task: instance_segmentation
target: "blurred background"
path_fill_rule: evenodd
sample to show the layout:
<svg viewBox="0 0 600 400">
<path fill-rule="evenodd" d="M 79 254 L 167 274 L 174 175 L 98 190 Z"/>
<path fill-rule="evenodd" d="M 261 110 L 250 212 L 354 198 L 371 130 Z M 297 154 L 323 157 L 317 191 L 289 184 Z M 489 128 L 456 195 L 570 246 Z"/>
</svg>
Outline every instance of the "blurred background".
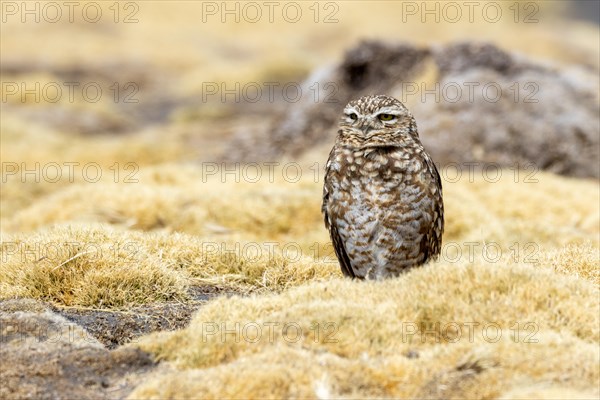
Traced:
<svg viewBox="0 0 600 400">
<path fill-rule="evenodd" d="M 233 2 L 153 1 L 79 2 L 66 6 L 61 3 L 2 1 L 0 74 L 2 82 L 1 155 L 3 163 L 2 218 L 60 187 L 65 178 L 48 185 L 21 179 L 21 170 L 37 163 L 96 162 L 105 167 L 134 163 L 139 167 L 167 162 L 304 160 L 323 162 L 334 138 L 337 114 L 348 99 L 371 92 L 384 92 L 401 97 L 415 113 L 425 143 L 438 162 L 482 160 L 506 164 L 533 162 L 541 169 L 583 177 L 598 177 L 597 164 L 598 124 L 599 2 L 581 1 L 414 2 L 405 1 Z M 468 79 L 482 84 L 499 82 L 504 90 L 501 102 L 481 101 L 479 89 L 474 100 L 465 100 Z M 421 96 L 423 90 L 435 91 L 435 82 L 457 84 L 464 90 L 458 102 L 448 101 L 448 92 Z M 496 136 L 489 132 L 513 117 L 514 125 Z M 522 102 L 529 94 L 535 105 Z M 408 82 L 411 96 L 405 97 Z M 301 96 L 293 93 L 301 86 Z"/>
</svg>

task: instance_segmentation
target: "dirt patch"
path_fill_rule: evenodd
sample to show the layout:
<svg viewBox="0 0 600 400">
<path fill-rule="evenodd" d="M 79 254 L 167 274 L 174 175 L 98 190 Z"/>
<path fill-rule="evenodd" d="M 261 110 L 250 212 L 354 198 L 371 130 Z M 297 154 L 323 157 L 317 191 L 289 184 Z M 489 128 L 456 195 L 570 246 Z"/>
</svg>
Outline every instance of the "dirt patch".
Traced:
<svg viewBox="0 0 600 400">
<path fill-rule="evenodd" d="M 0 303 L 0 382 L 0 398 L 30 398 L 43 399 L 70 398 L 85 399 L 124 398 L 140 381 L 142 377 L 156 366 L 149 354 L 136 349 L 118 349 L 110 352 L 92 336 L 79 326 L 52 312 L 41 303 L 30 300 L 11 300 Z"/>
<path fill-rule="evenodd" d="M 155 331 L 168 330 L 173 330 L 185 327 L 191 318 L 192 313 L 201 305 L 198 304 L 161 304 L 151 306 L 137 307 L 127 311 L 115 311 L 68 309 L 54 309 L 58 314 L 83 327 L 94 337 L 109 349 L 113 349 L 126 343 L 135 342 L 138 337 Z"/>
<path fill-rule="evenodd" d="M 214 287 L 194 287 L 191 291 L 193 301 L 189 303 L 170 303 L 149 305 L 132 308 L 126 311 L 61 308 L 30 299 L 0 301 L 0 398 L 25 398 L 48 399 L 65 398 L 92 399 L 125 398 L 147 375 L 158 367 L 149 354 L 138 349 L 117 346 L 135 341 L 138 337 L 155 331 L 180 329 L 187 325 L 193 313 L 211 298 L 229 293 Z"/>
<path fill-rule="evenodd" d="M 59 350 L 23 351 L 8 348 L 0 351 L 2 358 L 0 365 L 0 374 L 3 384 L 0 390 L 0 398 L 27 398 L 44 399 L 71 398 L 84 399 L 125 398 L 141 380 L 142 375 L 149 372 L 156 366 L 149 355 L 139 350 L 125 349 L 110 351 L 105 349 L 83 348 L 78 349 L 64 348 Z"/>
<path fill-rule="evenodd" d="M 87 330 L 92 336 L 109 349 L 113 349 L 121 345 L 136 341 L 138 337 L 157 331 L 169 331 L 184 328 L 188 323 L 196 310 L 212 298 L 228 293 L 213 287 L 195 287 L 191 289 L 193 301 L 184 303 L 169 302 L 135 307 L 124 311 L 114 310 L 99 310 L 75 308 L 51 307 L 53 311 Z"/>
</svg>

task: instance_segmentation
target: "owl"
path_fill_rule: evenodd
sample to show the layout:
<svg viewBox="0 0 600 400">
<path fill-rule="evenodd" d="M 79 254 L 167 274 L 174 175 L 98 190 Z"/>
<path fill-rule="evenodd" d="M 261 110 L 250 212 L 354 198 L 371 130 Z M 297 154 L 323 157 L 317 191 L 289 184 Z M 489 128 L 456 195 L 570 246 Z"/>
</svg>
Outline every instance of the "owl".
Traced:
<svg viewBox="0 0 600 400">
<path fill-rule="evenodd" d="M 441 248 L 444 220 L 441 179 L 434 163 L 420 142 L 414 117 L 400 101 L 384 95 L 362 97 L 348 103 L 341 116 L 337 138 L 327 160 L 324 184 L 322 210 L 325 222 L 344 275 L 356 278 L 377 280 L 397 276 L 408 269 L 425 263 L 439 255 Z"/>
</svg>

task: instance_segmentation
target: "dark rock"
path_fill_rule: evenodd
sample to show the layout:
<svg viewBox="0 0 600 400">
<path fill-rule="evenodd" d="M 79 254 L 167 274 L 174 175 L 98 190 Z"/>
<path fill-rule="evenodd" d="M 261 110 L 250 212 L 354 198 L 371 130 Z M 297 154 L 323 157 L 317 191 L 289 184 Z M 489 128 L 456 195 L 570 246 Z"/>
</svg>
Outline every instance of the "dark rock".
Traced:
<svg viewBox="0 0 600 400">
<path fill-rule="evenodd" d="M 337 70 L 336 75 L 341 78 L 347 93 L 366 89 L 375 90 L 383 90 L 387 83 L 409 79 L 414 76 L 422 62 L 429 54 L 428 49 L 422 49 L 406 44 L 387 44 L 377 41 L 364 41 L 346 53 L 344 60 Z M 351 98 L 353 93 L 348 93 L 348 102 Z"/>
<path fill-rule="evenodd" d="M 443 49 L 434 56 L 440 69 L 439 86 L 453 85 L 462 89 L 462 94 L 457 101 L 441 98 L 439 102 L 429 100 L 417 102 L 411 109 L 417 120 L 422 141 L 437 162 L 443 165 L 450 163 L 474 163 L 478 168 L 490 163 L 505 167 L 518 165 L 530 171 L 545 170 L 565 175 L 581 177 L 600 177 L 599 167 L 600 107 L 594 87 L 598 87 L 598 78 L 584 70 L 558 70 L 521 60 L 490 45 L 480 46 L 468 44 L 460 44 Z M 474 82 L 480 84 L 474 88 L 474 98 L 469 98 L 467 85 Z"/>
<path fill-rule="evenodd" d="M 298 155 L 320 143 L 331 141 L 335 134 L 335 126 L 340 114 L 347 102 L 356 97 L 363 95 L 381 92 L 392 82 L 413 79 L 420 71 L 430 51 L 405 44 L 388 44 L 377 41 L 363 41 L 355 48 L 348 51 L 342 63 L 334 68 L 326 67 L 317 70 L 305 80 L 302 86 L 303 95 L 298 102 L 288 104 L 284 112 L 276 116 L 265 131 L 251 135 L 243 130 L 235 137 L 226 152 L 226 161 L 243 161 L 250 162 L 271 161 L 285 154 Z M 314 88 L 319 88 L 316 97 Z"/>
<path fill-rule="evenodd" d="M 428 49 L 404 44 L 392 44 L 375 41 L 366 41 L 349 50 L 339 65 L 315 71 L 304 83 L 303 90 L 307 91 L 317 83 L 322 95 L 315 101 L 314 96 L 304 95 L 300 102 L 288 104 L 284 111 L 276 115 L 263 131 L 251 134 L 242 131 L 224 152 L 226 161 L 273 161 L 284 157 L 297 156 L 321 144 L 334 142 L 339 114 L 349 100 L 368 94 L 386 94 L 394 96 L 406 103 L 416 117 L 421 139 L 436 162 L 440 165 L 473 163 L 476 169 L 492 163 L 499 167 L 520 167 L 531 171 L 547 170 L 560 174 L 581 177 L 600 177 L 600 104 L 597 92 L 599 83 L 598 72 L 582 67 L 561 68 L 548 66 L 503 50 L 493 45 L 468 42 Z M 428 82 L 419 75 L 427 65 L 438 71 L 434 82 Z M 408 84 L 421 89 L 416 92 L 417 99 L 409 97 Z"/>
<path fill-rule="evenodd" d="M 490 69 L 504 75 L 518 72 L 522 69 L 523 65 L 515 60 L 512 56 L 493 45 L 488 43 L 475 43 L 468 42 L 464 43 L 459 43 L 448 46 L 439 51 L 434 53 L 435 61 L 442 77 L 451 73 L 462 72 L 467 69 L 480 68 Z"/>
</svg>

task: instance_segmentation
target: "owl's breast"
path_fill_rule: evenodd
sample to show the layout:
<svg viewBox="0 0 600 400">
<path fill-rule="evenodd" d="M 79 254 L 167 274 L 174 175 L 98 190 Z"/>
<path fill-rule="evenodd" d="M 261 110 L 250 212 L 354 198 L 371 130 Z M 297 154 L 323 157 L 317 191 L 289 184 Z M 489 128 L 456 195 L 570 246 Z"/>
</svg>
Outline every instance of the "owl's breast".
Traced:
<svg viewBox="0 0 600 400">
<path fill-rule="evenodd" d="M 391 268 L 401 268 L 421 262 L 420 245 L 424 236 L 431 228 L 436 200 L 431 188 L 433 179 L 424 161 L 418 155 L 395 152 L 351 152 L 347 150 L 330 157 L 327 180 L 329 201 L 327 207 L 333 224 L 335 224 L 346 246 L 348 254 L 356 274 L 384 273 Z"/>
<path fill-rule="evenodd" d="M 412 186 L 427 187 L 431 184 L 433 178 L 426 167 L 425 161 L 421 155 L 398 150 L 394 151 L 386 151 L 382 149 L 354 150 L 348 149 L 342 149 L 330 158 L 327 168 L 330 172 L 328 178 L 334 190 L 349 194 L 358 202 L 365 201 L 370 201 L 374 203 L 384 205 L 389 201 L 398 201 L 398 195 L 408 189 Z"/>
</svg>

